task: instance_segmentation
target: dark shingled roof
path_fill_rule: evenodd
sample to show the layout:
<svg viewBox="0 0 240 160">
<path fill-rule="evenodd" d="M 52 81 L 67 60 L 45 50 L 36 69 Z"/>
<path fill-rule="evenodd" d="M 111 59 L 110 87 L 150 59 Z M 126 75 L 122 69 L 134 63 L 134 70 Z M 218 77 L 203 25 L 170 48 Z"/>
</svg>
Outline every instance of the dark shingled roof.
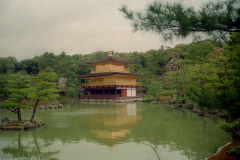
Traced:
<svg viewBox="0 0 240 160">
<path fill-rule="evenodd" d="M 103 58 L 92 62 L 87 62 L 87 64 L 95 64 L 102 63 L 110 61 L 112 61 L 120 63 L 129 64 L 133 64 L 131 62 L 125 61 L 112 56 L 107 56 Z"/>
<path fill-rule="evenodd" d="M 106 76 L 117 74 L 121 75 L 134 76 L 144 76 L 146 75 L 141 75 L 129 73 L 114 72 L 102 72 L 100 73 L 91 73 L 83 75 L 80 75 L 76 77 L 78 78 L 82 78 L 91 77 Z"/>
</svg>

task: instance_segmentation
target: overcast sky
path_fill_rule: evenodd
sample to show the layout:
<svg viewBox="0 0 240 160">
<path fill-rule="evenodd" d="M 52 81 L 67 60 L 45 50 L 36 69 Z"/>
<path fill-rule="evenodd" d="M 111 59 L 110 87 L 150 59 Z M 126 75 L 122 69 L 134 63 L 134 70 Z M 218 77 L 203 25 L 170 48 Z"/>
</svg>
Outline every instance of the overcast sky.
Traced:
<svg viewBox="0 0 240 160">
<path fill-rule="evenodd" d="M 52 52 L 56 55 L 60 54 L 63 51 L 69 55 L 78 54 L 86 54 L 98 51 L 107 51 L 111 50 L 117 52 L 134 52 L 132 51 L 144 52 L 153 49 L 158 49 L 163 45 L 173 47 L 177 44 L 184 43 L 190 43 L 192 39 L 174 41 L 171 43 L 164 43 L 160 37 L 154 33 L 142 32 L 132 32 L 131 24 L 118 9 L 125 3 L 130 9 L 137 10 L 142 10 L 152 0 L 0 0 L 0 57 L 14 56 L 19 60 L 31 58 L 37 55 L 41 55 L 45 52 Z M 203 3 L 205 3 L 209 0 L 167 0 L 170 2 L 180 2 L 198 8 Z"/>
</svg>

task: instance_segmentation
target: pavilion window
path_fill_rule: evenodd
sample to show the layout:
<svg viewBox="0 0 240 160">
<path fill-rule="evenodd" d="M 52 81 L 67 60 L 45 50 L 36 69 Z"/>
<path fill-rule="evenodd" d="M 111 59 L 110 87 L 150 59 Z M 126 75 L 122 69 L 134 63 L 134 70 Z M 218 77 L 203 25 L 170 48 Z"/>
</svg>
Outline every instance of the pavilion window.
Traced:
<svg viewBox="0 0 240 160">
<path fill-rule="evenodd" d="M 109 89 L 105 89 L 104 92 L 104 94 L 109 94 Z"/>
<path fill-rule="evenodd" d="M 117 94 L 121 94 L 121 90 L 117 90 Z"/>
<path fill-rule="evenodd" d="M 115 90 L 114 89 L 110 89 L 110 94 L 115 94 Z"/>
</svg>

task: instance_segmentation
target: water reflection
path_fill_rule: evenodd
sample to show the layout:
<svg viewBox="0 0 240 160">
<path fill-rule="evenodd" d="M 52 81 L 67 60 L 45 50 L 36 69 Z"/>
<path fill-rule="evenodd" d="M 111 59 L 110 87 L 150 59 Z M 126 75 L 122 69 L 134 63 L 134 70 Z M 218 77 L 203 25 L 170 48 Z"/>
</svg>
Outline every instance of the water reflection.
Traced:
<svg viewBox="0 0 240 160">
<path fill-rule="evenodd" d="M 186 110 L 175 110 L 168 106 L 160 105 L 152 105 L 147 103 L 137 104 L 102 104 L 90 103 L 86 104 L 76 103 L 70 103 L 71 107 L 57 110 L 39 110 L 36 118 L 44 120 L 47 124 L 44 128 L 32 131 L 16 132 L 0 132 L 1 149 L 0 153 L 6 157 L 18 157 L 25 156 L 46 157 L 64 159 L 74 159 L 78 156 L 84 159 L 129 159 L 133 160 L 148 159 L 155 159 L 150 157 L 155 155 L 146 144 L 156 147 L 162 157 L 167 160 L 174 159 L 203 159 L 214 153 L 218 147 L 224 144 L 228 140 L 223 138 L 229 136 L 216 126 L 219 120 L 214 120 L 197 116 Z M 0 117 L 6 116 L 7 112 L 0 112 Z M 24 114 L 29 114 L 26 110 Z M 127 158 L 123 156 L 132 157 Z"/>
<path fill-rule="evenodd" d="M 138 115 L 137 112 L 136 104 L 119 104 L 118 106 L 109 108 L 99 108 L 99 112 L 95 114 L 90 115 L 90 121 L 91 133 L 95 135 L 99 139 L 104 139 L 112 141 L 116 141 L 121 138 L 125 138 L 130 132 L 131 128 L 132 127 L 136 125 L 138 120 L 142 118 L 140 112 Z M 101 113 L 103 114 L 98 114 Z"/>
<path fill-rule="evenodd" d="M 36 137 L 35 131 L 30 131 L 27 135 L 22 131 L 16 131 L 17 137 L 12 138 L 12 139 L 7 145 L 2 148 L 2 153 L 6 155 L 11 155 L 11 158 L 15 158 L 20 159 L 20 158 L 25 159 L 29 158 L 36 159 L 47 159 L 47 158 L 59 153 L 59 151 L 42 151 L 41 148 L 44 148 L 49 146 L 53 144 L 48 142 L 42 141 L 39 143 Z M 11 131 L 8 133 L 13 134 Z M 9 131 L 4 131 L 7 132 Z M 31 133 L 31 137 L 30 135 Z"/>
</svg>

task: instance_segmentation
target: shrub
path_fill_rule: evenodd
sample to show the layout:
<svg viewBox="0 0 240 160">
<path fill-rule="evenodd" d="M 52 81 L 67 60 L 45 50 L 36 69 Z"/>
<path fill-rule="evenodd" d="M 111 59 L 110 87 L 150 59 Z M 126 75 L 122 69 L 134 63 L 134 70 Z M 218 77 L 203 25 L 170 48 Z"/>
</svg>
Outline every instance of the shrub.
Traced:
<svg viewBox="0 0 240 160">
<path fill-rule="evenodd" d="M 226 152 L 228 155 L 234 156 L 238 158 L 239 160 L 240 156 L 240 146 L 236 146 L 238 147 L 233 147 Z"/>
<path fill-rule="evenodd" d="M 225 123 L 220 125 L 221 128 L 227 132 L 228 132 L 232 133 L 232 136 L 236 136 L 238 131 L 240 131 L 240 123 L 239 122 L 235 122 L 233 123 Z"/>
<path fill-rule="evenodd" d="M 154 96 L 150 95 L 144 95 L 143 100 L 145 102 L 150 102 L 154 100 Z"/>
</svg>

